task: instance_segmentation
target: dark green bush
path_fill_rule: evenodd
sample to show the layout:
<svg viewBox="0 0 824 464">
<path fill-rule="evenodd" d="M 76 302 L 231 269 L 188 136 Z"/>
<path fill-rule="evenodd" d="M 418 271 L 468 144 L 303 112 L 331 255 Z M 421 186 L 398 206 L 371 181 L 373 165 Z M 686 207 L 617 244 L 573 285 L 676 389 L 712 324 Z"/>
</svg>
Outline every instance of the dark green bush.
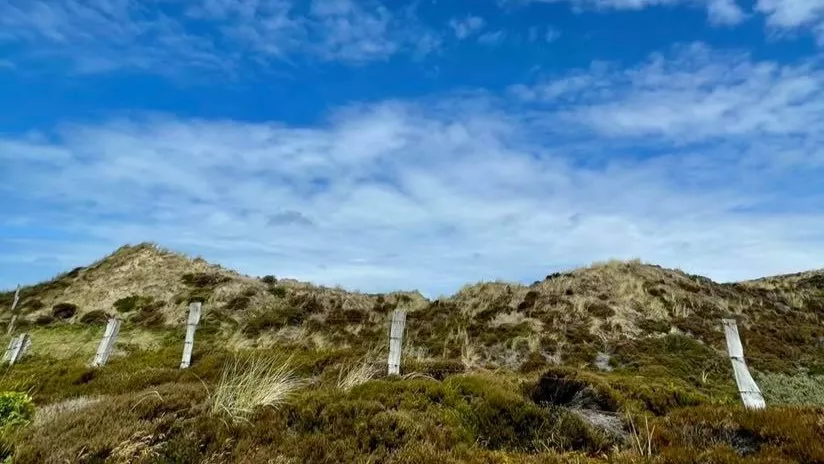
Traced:
<svg viewBox="0 0 824 464">
<path fill-rule="evenodd" d="M 96 325 L 97 324 L 106 324 L 110 317 L 111 316 L 102 310 L 94 310 L 85 314 L 80 318 L 80 322 L 84 324 Z"/>
<path fill-rule="evenodd" d="M 273 275 L 267 275 L 261 278 L 262 282 L 271 285 L 277 283 L 277 278 Z"/>
<path fill-rule="evenodd" d="M 249 288 L 240 294 L 233 297 L 226 303 L 225 308 L 227 310 L 233 312 L 243 311 L 247 309 L 252 301 L 252 297 L 257 293 L 257 289 L 253 288 Z"/>
<path fill-rule="evenodd" d="M 309 314 L 303 308 L 290 305 L 274 309 L 260 310 L 255 312 L 247 319 L 243 328 L 243 332 L 249 336 L 257 336 L 262 332 L 268 330 L 276 330 L 289 325 L 300 325 L 306 318 Z"/>
<path fill-rule="evenodd" d="M 230 280 L 228 277 L 216 273 L 201 272 L 197 273 L 186 273 L 181 277 L 182 282 L 188 286 L 196 288 L 213 288 Z"/>
<path fill-rule="evenodd" d="M 578 449 L 593 452 L 604 450 L 612 444 L 609 439 L 588 427 L 583 420 L 563 409 L 542 407 L 524 397 L 518 390 L 486 377 L 472 376 L 451 377 L 448 382 L 458 395 L 465 400 L 467 404 L 457 406 L 462 422 L 473 434 L 477 442 L 490 449 L 502 449 L 514 451 L 533 452 L 542 448 L 552 448 L 562 450 Z"/>
<path fill-rule="evenodd" d="M 35 325 L 45 326 L 50 324 L 56 320 L 53 316 L 46 314 L 38 316 L 35 320 Z"/>
<path fill-rule="evenodd" d="M 638 327 L 646 333 L 665 333 L 669 332 L 670 328 L 670 323 L 665 320 L 643 319 L 638 323 Z"/>
<path fill-rule="evenodd" d="M 606 318 L 614 316 L 616 311 L 608 305 L 604 303 L 598 302 L 592 302 L 587 305 L 587 312 L 591 315 L 595 317 L 602 318 Z"/>
<path fill-rule="evenodd" d="M 138 325 L 144 327 L 154 327 L 152 328 L 162 327 L 165 323 L 165 317 L 160 310 L 164 304 L 163 302 L 154 302 L 154 303 L 144 306 L 138 312 L 133 314 L 129 320 L 131 324 Z"/>
<path fill-rule="evenodd" d="M 287 295 L 287 291 L 286 287 L 274 285 L 274 286 L 269 287 L 267 290 L 269 293 L 277 298 L 285 298 Z"/>
<path fill-rule="evenodd" d="M 518 310 L 525 311 L 530 309 L 534 307 L 537 300 L 540 295 L 537 291 L 532 290 L 528 291 L 523 300 L 518 306 Z"/>
<path fill-rule="evenodd" d="M 547 405 L 583 408 L 612 412 L 618 411 L 620 404 L 617 394 L 610 388 L 604 384 L 582 376 L 572 370 L 557 368 L 550 370 L 541 377 L 533 389 L 529 392 L 534 402 L 541 405 Z"/>
<path fill-rule="evenodd" d="M 525 373 L 540 371 L 545 369 L 549 364 L 544 356 L 539 352 L 530 352 L 527 356 L 526 360 L 520 365 L 519 370 L 520 372 Z"/>
<path fill-rule="evenodd" d="M 52 309 L 52 314 L 55 318 L 62 319 L 68 319 L 72 317 L 77 313 L 78 307 L 71 303 L 59 303 L 54 305 Z"/>
<path fill-rule="evenodd" d="M 125 313 L 137 310 L 148 304 L 152 303 L 153 298 L 148 296 L 132 295 L 131 296 L 122 298 L 116 301 L 113 305 L 118 312 Z"/>
<path fill-rule="evenodd" d="M 69 278 L 75 278 L 79 276 L 81 272 L 86 268 L 84 267 L 76 267 L 67 273 L 65 276 Z"/>
</svg>

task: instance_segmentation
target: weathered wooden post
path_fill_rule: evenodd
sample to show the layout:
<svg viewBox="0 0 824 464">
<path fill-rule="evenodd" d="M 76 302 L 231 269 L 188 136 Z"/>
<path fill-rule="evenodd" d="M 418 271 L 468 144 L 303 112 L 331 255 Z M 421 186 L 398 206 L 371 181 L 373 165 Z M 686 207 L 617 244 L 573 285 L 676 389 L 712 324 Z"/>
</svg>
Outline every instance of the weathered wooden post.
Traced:
<svg viewBox="0 0 824 464">
<path fill-rule="evenodd" d="M 12 350 L 17 340 L 16 336 L 10 340 L 3 357 L 2 362 L 5 363 L 10 360 Z"/>
<path fill-rule="evenodd" d="M 762 409 L 766 407 L 762 393 L 751 375 L 747 367 L 744 356 L 743 348 L 738 331 L 735 319 L 723 319 L 722 322 L 724 329 L 728 353 L 733 367 L 735 379 L 743 402 L 746 408 L 753 409 Z"/>
<path fill-rule="evenodd" d="M 105 365 L 115 344 L 121 322 L 119 319 L 113 317 L 109 319 L 105 331 L 98 348 L 94 359 L 92 363 L 92 367 L 99 367 Z"/>
<path fill-rule="evenodd" d="M 9 335 L 13 332 L 17 317 L 16 308 L 18 304 L 19 300 L 20 289 L 20 285 L 18 283 L 15 293 L 13 301 L 11 308 L 11 318 L 7 330 L 7 335 Z"/>
<path fill-rule="evenodd" d="M 9 366 L 14 365 L 25 353 L 28 349 L 31 343 L 29 334 L 25 333 L 13 338 L 10 342 L 3 357 L 3 362 L 8 362 Z"/>
<path fill-rule="evenodd" d="M 406 312 L 402 310 L 393 310 L 390 332 L 390 348 L 388 362 L 388 375 L 399 374 L 400 370 L 403 336 L 406 318 Z"/>
<path fill-rule="evenodd" d="M 188 368 L 190 366 L 196 328 L 201 317 L 201 302 L 192 302 L 189 308 L 189 312 L 187 324 L 186 336 L 184 346 L 183 355 L 180 367 L 182 369 Z"/>
<path fill-rule="evenodd" d="M 11 354 L 9 362 L 10 366 L 15 364 L 25 353 L 28 349 L 30 345 L 30 339 L 29 334 L 25 333 L 17 336 L 17 342 Z"/>
</svg>

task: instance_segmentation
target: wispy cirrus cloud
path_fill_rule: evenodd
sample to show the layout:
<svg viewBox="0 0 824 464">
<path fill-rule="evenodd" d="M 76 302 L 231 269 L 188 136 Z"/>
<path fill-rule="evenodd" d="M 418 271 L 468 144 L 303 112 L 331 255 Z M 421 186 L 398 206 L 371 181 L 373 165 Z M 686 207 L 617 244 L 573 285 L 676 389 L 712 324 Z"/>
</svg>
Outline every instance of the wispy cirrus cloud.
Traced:
<svg viewBox="0 0 824 464">
<path fill-rule="evenodd" d="M 449 26 L 453 31 L 457 39 L 462 40 L 474 34 L 483 29 L 486 23 L 482 17 L 471 15 L 461 19 L 454 18 L 449 21 Z"/>
<path fill-rule="evenodd" d="M 242 62 L 270 63 L 274 61 L 311 58 L 327 61 L 358 63 L 384 59 L 396 53 L 425 54 L 438 48 L 439 34 L 423 25 L 417 18 L 413 8 L 390 10 L 377 0 L 364 1 L 342 0 L 316 1 L 307 5 L 287 0 L 222 0 L 192 1 L 162 0 L 147 3 L 135 0 L 67 0 L 63 3 L 40 0 L 11 0 L 0 5 L 0 43 L 26 45 L 13 57 L 19 60 L 65 60 L 75 72 L 90 73 L 129 69 L 168 73 L 184 68 L 229 71 Z"/>
<path fill-rule="evenodd" d="M 637 257 L 727 281 L 821 266 L 824 255 L 824 199 L 817 184 L 824 172 L 824 140 L 815 133 L 820 125 L 823 78 L 815 61 L 781 65 L 696 45 L 651 57 L 646 63 L 625 69 L 605 63 L 519 88 L 516 99 L 481 93 L 415 101 L 387 101 L 337 108 L 323 123 L 308 125 L 182 119 L 168 115 L 70 125 L 29 136 L 6 136 L 0 139 L 0 198 L 17 209 L 4 216 L 4 261 L 23 262 L 48 250 L 61 250 L 77 266 L 124 243 L 150 240 L 219 261 L 251 274 L 271 273 L 373 291 L 416 287 L 432 295 L 451 292 L 467 281 L 500 278 L 530 282 L 546 273 L 603 259 Z M 33 230 L 49 231 L 40 239 L 19 241 Z"/>
<path fill-rule="evenodd" d="M 515 85 L 510 90 L 519 98 L 541 105 L 550 105 L 570 124 L 585 126 L 606 136 L 627 137 L 658 136 L 683 142 L 702 141 L 724 137 L 818 137 L 817 127 L 824 123 L 824 72 L 815 59 L 786 65 L 768 61 L 755 62 L 746 54 L 715 51 L 699 43 L 683 47 L 668 55 L 656 54 L 644 63 L 632 68 L 617 68 L 607 63 L 594 64 L 590 69 L 574 71 L 540 81 L 533 85 Z"/>
<path fill-rule="evenodd" d="M 498 30 L 489 32 L 480 35 L 477 40 L 479 44 L 487 46 L 495 46 L 500 44 L 506 39 L 507 35 L 506 31 L 502 30 Z"/>
<path fill-rule="evenodd" d="M 738 24 L 745 19 L 747 15 L 736 0 L 524 0 L 528 3 L 567 3 L 579 11 L 594 10 L 604 11 L 617 10 L 641 10 L 649 7 L 664 6 L 689 6 L 702 7 L 706 9 L 709 20 L 715 24 L 730 25 Z"/>
<path fill-rule="evenodd" d="M 567 3 L 579 11 L 641 10 L 652 7 L 682 7 L 705 8 L 710 22 L 715 25 L 730 26 L 736 25 L 756 15 L 762 15 L 769 29 L 775 32 L 785 33 L 802 31 L 812 33 L 818 40 L 819 44 L 824 43 L 824 2 L 820 0 L 757 0 L 753 2 L 741 2 L 737 0 L 523 0 L 522 3 Z"/>
</svg>

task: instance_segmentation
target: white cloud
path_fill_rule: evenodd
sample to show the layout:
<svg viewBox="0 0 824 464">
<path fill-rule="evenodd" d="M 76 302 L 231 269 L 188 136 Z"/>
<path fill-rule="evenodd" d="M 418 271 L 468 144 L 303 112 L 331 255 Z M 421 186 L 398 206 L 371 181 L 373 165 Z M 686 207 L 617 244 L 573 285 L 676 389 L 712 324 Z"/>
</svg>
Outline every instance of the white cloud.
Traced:
<svg viewBox="0 0 824 464">
<path fill-rule="evenodd" d="M 737 24 L 747 17 L 737 0 L 528 0 L 535 3 L 568 3 L 575 9 L 580 11 L 589 10 L 599 10 L 603 11 L 614 10 L 640 10 L 651 7 L 663 6 L 667 7 L 684 5 L 689 6 L 698 6 L 706 8 L 710 21 L 717 24 Z"/>
<path fill-rule="evenodd" d="M 506 36 L 506 32 L 502 30 L 497 31 L 485 33 L 479 36 L 477 40 L 479 44 L 490 46 L 495 46 L 501 44 L 505 40 Z"/>
<path fill-rule="evenodd" d="M 587 71 L 580 71 L 548 79 L 535 85 L 513 87 L 512 92 L 526 100 L 539 101 L 558 106 L 566 124 L 582 125 L 607 136 L 659 136 L 684 142 L 730 137 L 820 137 L 816 128 L 824 126 L 824 72 L 812 62 L 781 64 L 768 61 L 754 62 L 747 55 L 714 52 L 699 43 L 674 52 L 671 56 L 654 55 L 647 62 L 630 69 L 620 69 L 606 65 L 598 65 Z"/>
<path fill-rule="evenodd" d="M 2 256 L 10 267 L 54 252 L 66 257 L 58 266 L 79 265 L 126 242 L 152 240 L 255 274 L 276 274 L 371 291 L 416 287 L 432 295 L 451 292 L 466 282 L 498 278 L 529 282 L 553 271 L 613 257 L 637 258 L 725 280 L 812 268 L 824 261 L 824 216 L 819 185 L 824 169 L 819 86 L 822 78 L 813 64 L 778 65 L 695 46 L 627 70 L 604 64 L 533 87 L 523 86 L 531 99 L 525 107 L 484 94 L 418 101 L 389 101 L 337 109 L 325 122 L 301 127 L 272 123 L 188 120 L 174 117 L 131 119 L 62 127 L 59 131 L 0 139 L 0 194 L 21 208 L 3 217 L 4 233 L 42 228 L 58 239 L 15 242 Z"/>
<path fill-rule="evenodd" d="M 746 17 L 745 12 L 741 9 L 736 0 L 710 0 L 707 5 L 709 19 L 713 24 L 730 25 L 734 25 L 743 21 Z"/>
<path fill-rule="evenodd" d="M 808 30 L 814 34 L 820 46 L 824 46 L 824 1 L 820 0 L 757 0 L 755 9 L 767 16 L 767 23 L 773 30 L 782 33 L 803 30 Z"/>
<path fill-rule="evenodd" d="M 551 27 L 547 27 L 546 33 L 544 35 L 544 40 L 548 43 L 554 42 L 560 38 L 562 34 L 560 30 Z"/>
<path fill-rule="evenodd" d="M 752 16 L 742 6 L 740 0 L 527 0 L 528 3 L 568 3 L 573 9 L 580 11 L 641 10 L 652 7 L 671 7 L 680 6 L 705 8 L 710 22 L 716 25 L 737 25 Z M 747 6 L 752 5 L 752 13 L 759 13 L 765 16 L 767 24 L 772 30 L 784 33 L 794 31 L 806 31 L 815 35 L 820 45 L 824 44 L 824 0 L 756 0 L 752 2 L 746 2 Z"/>
<path fill-rule="evenodd" d="M 541 39 L 547 43 L 553 43 L 561 37 L 562 33 L 559 29 L 549 26 L 545 28 L 536 26 L 531 26 L 527 31 L 526 38 L 527 42 L 534 43 Z"/>
<path fill-rule="evenodd" d="M 456 37 L 461 40 L 466 38 L 474 34 L 483 29 L 485 22 L 483 18 L 475 16 L 468 16 L 462 19 L 453 19 L 449 21 L 449 27 L 453 30 Z"/>
<path fill-rule="evenodd" d="M 390 26 L 393 19 L 391 13 L 381 5 L 377 6 L 371 11 L 364 10 L 362 7 L 350 0 L 314 0 L 311 7 L 312 16 L 318 19 L 315 33 L 321 38 L 317 46 L 318 54 L 328 60 L 341 59 L 345 61 L 368 61 L 374 59 L 383 59 L 395 53 L 401 45 L 390 38 Z"/>
<path fill-rule="evenodd" d="M 783 28 L 791 28 L 820 23 L 824 18 L 824 1 L 820 0 L 757 0 L 755 8 L 761 12 L 768 16 L 768 23 L 773 26 Z"/>
<path fill-rule="evenodd" d="M 241 61 L 268 63 L 274 60 L 290 60 L 297 56 L 308 56 L 323 60 L 358 63 L 384 59 L 396 53 L 406 52 L 419 56 L 437 49 L 439 37 L 417 19 L 413 7 L 391 11 L 377 0 L 355 2 L 348 0 L 315 1 L 305 12 L 296 2 L 284 0 L 160 0 L 148 3 L 137 0 L 69 0 L 58 2 L 43 0 L 11 0 L 0 4 L 0 42 L 23 44 L 27 47 L 17 60 L 32 60 L 46 57 L 68 60 L 76 72 L 95 73 L 127 68 L 166 74 L 184 68 L 214 69 L 229 72 Z"/>
</svg>

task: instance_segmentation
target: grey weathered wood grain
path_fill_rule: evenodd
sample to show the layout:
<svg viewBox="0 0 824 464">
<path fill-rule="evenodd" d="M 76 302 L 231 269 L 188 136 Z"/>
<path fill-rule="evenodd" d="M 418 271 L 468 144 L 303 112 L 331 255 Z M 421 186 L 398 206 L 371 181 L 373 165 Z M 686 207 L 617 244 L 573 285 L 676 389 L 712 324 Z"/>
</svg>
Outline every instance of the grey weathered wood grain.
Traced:
<svg viewBox="0 0 824 464">
<path fill-rule="evenodd" d="M 194 340 L 196 329 L 201 317 L 201 302 L 194 302 L 190 304 L 188 320 L 187 321 L 187 328 L 182 359 L 180 367 L 182 369 L 188 368 L 191 362 L 191 358 L 193 350 Z"/>
<path fill-rule="evenodd" d="M 117 335 L 118 335 L 121 322 L 118 318 L 111 318 L 108 322 L 103 336 L 97 350 L 96 354 L 92 363 L 92 367 L 99 367 L 105 365 L 116 342 Z"/>
<path fill-rule="evenodd" d="M 761 392 L 750 373 L 748 369 L 745 361 L 743 348 L 738 331 L 735 319 L 723 319 L 722 324 L 724 328 L 727 350 L 733 367 L 735 379 L 739 390 L 740 395 L 745 407 L 752 409 L 762 409 L 766 407 L 765 401 Z"/>
<path fill-rule="evenodd" d="M 16 341 L 10 355 L 9 364 L 10 366 L 14 364 L 19 361 L 28 349 L 30 344 L 30 339 L 29 334 L 25 333 L 16 337 Z"/>
<path fill-rule="evenodd" d="M 390 348 L 388 360 L 388 372 L 390 375 L 399 374 L 400 368 L 402 349 L 403 337 L 406 319 L 406 312 L 402 310 L 395 310 L 392 315 L 392 319 L 390 331 Z"/>
</svg>

